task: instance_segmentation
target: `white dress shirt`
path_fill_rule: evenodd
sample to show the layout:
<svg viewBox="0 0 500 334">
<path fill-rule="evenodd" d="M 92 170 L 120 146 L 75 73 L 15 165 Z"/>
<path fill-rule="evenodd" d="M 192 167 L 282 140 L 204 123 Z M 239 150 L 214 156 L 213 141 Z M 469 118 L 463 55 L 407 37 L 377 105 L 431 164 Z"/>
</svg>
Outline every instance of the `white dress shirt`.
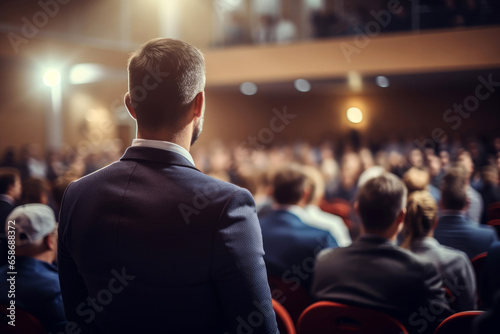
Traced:
<svg viewBox="0 0 500 334">
<path fill-rule="evenodd" d="M 155 140 L 143 139 L 134 139 L 131 146 L 147 147 L 161 149 L 177 153 L 181 155 L 191 162 L 194 167 L 195 165 L 194 161 L 190 153 L 184 148 L 177 144 L 171 142 Z"/>
</svg>

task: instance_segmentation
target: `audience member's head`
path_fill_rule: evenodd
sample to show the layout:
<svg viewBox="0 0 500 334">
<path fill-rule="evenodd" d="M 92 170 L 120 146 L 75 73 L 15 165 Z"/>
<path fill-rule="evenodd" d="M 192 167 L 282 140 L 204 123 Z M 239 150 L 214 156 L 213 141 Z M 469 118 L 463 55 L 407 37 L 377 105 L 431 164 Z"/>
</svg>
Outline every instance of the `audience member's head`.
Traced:
<svg viewBox="0 0 500 334">
<path fill-rule="evenodd" d="M 316 167 L 310 166 L 304 166 L 303 168 L 308 180 L 309 189 L 310 189 L 309 195 L 307 199 L 307 203 L 305 204 L 310 204 L 319 206 L 320 203 L 324 196 L 325 192 L 325 182 L 322 173 Z"/>
<path fill-rule="evenodd" d="M 58 209 L 61 206 L 64 193 L 66 189 L 69 185 L 72 182 L 78 179 L 76 176 L 60 176 L 55 180 L 54 185 L 52 189 L 52 195 L 54 202 Z"/>
<path fill-rule="evenodd" d="M 359 190 L 357 196 L 357 201 L 356 206 L 366 233 L 380 235 L 392 240 L 399 231 L 400 224 L 403 222 L 406 203 L 407 190 L 402 181 L 395 175 L 389 173 L 385 173 L 369 180 Z"/>
<path fill-rule="evenodd" d="M 385 173 L 386 169 L 384 167 L 380 166 L 372 166 L 364 171 L 360 176 L 358 180 L 357 187 L 359 189 L 369 180 L 373 178 L 377 177 Z"/>
<path fill-rule="evenodd" d="M 411 167 L 403 176 L 403 181 L 408 190 L 408 194 L 418 191 L 425 190 L 430 181 L 430 177 L 428 172 L 419 168 Z"/>
<path fill-rule="evenodd" d="M 125 103 L 132 116 L 137 120 L 139 133 L 146 134 L 150 137 L 167 130 L 175 134 L 185 130 L 187 126 L 192 124 L 192 133 L 191 144 L 195 141 L 201 132 L 203 119 L 204 105 L 205 70 L 204 57 L 198 49 L 187 43 L 179 40 L 163 38 L 158 38 L 147 42 L 134 52 L 130 58 L 128 64 L 129 91 L 125 97 Z"/>
<path fill-rule="evenodd" d="M 273 178 L 272 187 L 273 185 L 273 197 L 276 203 L 282 205 L 297 205 L 304 200 L 307 195 L 306 193 L 308 186 L 308 179 L 301 166 L 295 164 L 291 164 L 282 167 L 277 170 Z"/>
<path fill-rule="evenodd" d="M 486 185 L 498 186 L 499 182 L 499 172 L 495 165 L 489 165 L 484 167 L 483 167 L 481 171 L 481 179 L 483 180 L 483 184 Z"/>
<path fill-rule="evenodd" d="M 464 210 L 468 203 L 466 191 L 467 181 L 467 172 L 464 166 L 458 163 L 452 163 L 450 166 L 444 176 L 441 185 L 441 204 L 444 210 Z"/>
<path fill-rule="evenodd" d="M 412 166 L 415 167 L 419 168 L 423 167 L 424 163 L 424 155 L 420 149 L 416 148 L 415 148 L 410 152 L 409 156 L 409 160 Z"/>
<path fill-rule="evenodd" d="M 48 204 L 49 194 L 49 187 L 47 181 L 44 179 L 36 177 L 30 177 L 23 182 L 22 191 L 21 203 L 24 204 L 35 203 Z"/>
<path fill-rule="evenodd" d="M 35 258 L 39 260 L 51 263 L 55 260 L 57 253 L 57 228 L 55 216 L 53 210 L 48 206 L 41 204 L 26 204 L 18 207 L 13 210 L 8 217 L 6 221 L 15 221 L 15 225 L 16 231 L 15 236 L 16 256 L 22 256 Z M 6 228 L 6 234 L 10 230 L 7 223 Z"/>
<path fill-rule="evenodd" d="M 468 151 L 464 150 L 459 153 L 458 158 L 458 162 L 464 166 L 466 173 L 466 179 L 468 183 L 468 181 L 472 175 L 474 171 L 474 163 L 471 155 Z"/>
<path fill-rule="evenodd" d="M 402 242 L 401 246 L 404 248 L 410 249 L 411 244 L 416 240 L 429 236 L 433 230 L 437 222 L 437 205 L 431 194 L 427 191 L 416 191 L 409 195 L 403 229 L 401 234 L 402 236 Z"/>
<path fill-rule="evenodd" d="M 8 167 L 3 167 L 5 168 L 0 168 L 0 194 L 9 196 L 14 201 L 20 199 L 22 191 L 22 186 L 21 182 L 20 173 L 17 169 Z"/>
</svg>

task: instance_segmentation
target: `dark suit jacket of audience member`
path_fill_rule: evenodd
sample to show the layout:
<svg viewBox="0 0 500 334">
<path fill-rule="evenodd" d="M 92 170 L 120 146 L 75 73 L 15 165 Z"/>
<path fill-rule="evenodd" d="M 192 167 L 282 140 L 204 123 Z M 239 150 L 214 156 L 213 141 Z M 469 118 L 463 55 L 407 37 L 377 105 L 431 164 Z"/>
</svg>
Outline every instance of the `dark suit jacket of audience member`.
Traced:
<svg viewBox="0 0 500 334">
<path fill-rule="evenodd" d="M 497 241 L 491 245 L 484 263 L 481 276 L 479 278 L 481 298 L 485 308 L 491 308 L 493 303 L 493 298 L 496 293 L 500 292 L 500 242 Z"/>
<path fill-rule="evenodd" d="M 312 227 L 305 224 L 294 214 L 285 210 L 274 210 L 260 220 L 262 231 L 265 253 L 264 257 L 269 275 L 274 277 L 281 278 L 285 284 L 289 284 L 292 289 L 299 285 L 309 290 L 313 275 L 315 259 L 316 255 L 324 248 L 337 247 L 337 243 L 329 232 Z"/>
<path fill-rule="evenodd" d="M 277 329 L 266 275 L 260 226 L 255 211 L 253 198 L 247 190 L 205 175 L 196 169 L 187 159 L 176 153 L 165 150 L 143 147 L 129 147 L 120 161 L 72 183 L 66 191 L 60 215 L 59 236 L 59 266 L 62 294 L 67 318 L 84 329 L 89 325 L 91 333 L 218 333 L 252 329 L 254 333 L 275 333 Z M 88 302 L 87 297 L 97 298 L 98 309 Z"/>
<path fill-rule="evenodd" d="M 434 237 L 438 240 L 440 244 L 460 250 L 466 253 L 470 259 L 481 253 L 486 252 L 492 243 L 498 239 L 495 230 L 489 226 L 479 226 L 475 223 L 467 220 L 464 215 L 445 215 L 440 218 L 434 233 Z"/>
<path fill-rule="evenodd" d="M 436 268 L 433 264 L 381 237 L 365 235 L 348 247 L 322 251 L 318 256 L 315 275 L 312 290 L 312 295 L 315 300 L 330 300 L 375 309 L 386 313 L 400 320 L 410 332 L 429 333 L 439 324 L 439 319 L 443 319 L 451 314 L 442 286 L 443 284 Z M 435 320 L 429 323 L 420 313 L 420 307 L 427 310 Z M 433 302 L 432 309 L 437 311 L 436 315 L 430 310 Z"/>
<path fill-rule="evenodd" d="M 5 230 L 7 223 L 7 218 L 14 208 L 14 206 L 9 203 L 5 201 L 0 199 L 0 229 L 1 227 L 0 234 L 0 266 L 7 264 L 7 259 L 8 245 Z"/>
</svg>

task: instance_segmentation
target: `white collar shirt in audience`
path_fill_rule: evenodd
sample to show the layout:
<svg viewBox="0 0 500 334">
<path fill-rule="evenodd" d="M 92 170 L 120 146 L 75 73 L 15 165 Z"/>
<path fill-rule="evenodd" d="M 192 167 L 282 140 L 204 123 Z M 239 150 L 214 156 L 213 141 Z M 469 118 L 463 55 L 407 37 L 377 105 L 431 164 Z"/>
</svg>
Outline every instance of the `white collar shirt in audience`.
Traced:
<svg viewBox="0 0 500 334">
<path fill-rule="evenodd" d="M 190 153 L 184 148 L 177 144 L 171 142 L 155 140 L 141 139 L 134 139 L 131 146 L 136 147 L 147 147 L 161 149 L 177 153 L 184 157 L 189 161 L 190 161 L 193 166 L 195 166 L 194 161 Z"/>
<path fill-rule="evenodd" d="M 315 208 L 309 208 L 313 205 L 309 205 L 304 208 L 294 205 L 289 205 L 285 206 L 281 205 L 276 207 L 288 211 L 297 216 L 305 224 L 312 227 L 330 232 L 330 233 L 340 247 L 344 247 L 349 246 L 352 242 L 347 228 L 342 218 L 322 211 L 319 207 Z"/>
</svg>

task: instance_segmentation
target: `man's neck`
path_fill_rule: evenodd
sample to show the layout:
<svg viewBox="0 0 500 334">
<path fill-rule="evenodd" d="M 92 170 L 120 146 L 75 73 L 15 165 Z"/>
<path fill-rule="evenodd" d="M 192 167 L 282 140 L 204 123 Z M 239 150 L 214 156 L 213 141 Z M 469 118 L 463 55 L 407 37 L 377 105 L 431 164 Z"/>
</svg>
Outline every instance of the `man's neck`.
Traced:
<svg viewBox="0 0 500 334">
<path fill-rule="evenodd" d="M 141 133 L 138 129 L 137 134 L 137 139 L 151 140 L 164 141 L 176 144 L 184 148 L 189 152 L 191 144 L 190 140 L 187 136 L 185 131 L 183 131 L 171 134 L 172 133 L 145 133 L 147 134 Z"/>
</svg>

